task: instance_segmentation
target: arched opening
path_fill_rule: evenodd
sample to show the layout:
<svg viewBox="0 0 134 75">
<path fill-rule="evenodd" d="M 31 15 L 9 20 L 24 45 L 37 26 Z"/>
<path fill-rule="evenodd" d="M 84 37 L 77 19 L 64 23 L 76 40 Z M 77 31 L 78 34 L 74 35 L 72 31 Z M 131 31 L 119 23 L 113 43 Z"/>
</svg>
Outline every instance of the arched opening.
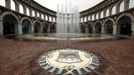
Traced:
<svg viewBox="0 0 134 75">
<path fill-rule="evenodd" d="M 5 7 L 5 0 L 0 0 L 0 5 Z"/>
<path fill-rule="evenodd" d="M 107 9 L 106 12 L 106 17 L 110 16 L 109 15 L 109 9 Z"/>
<path fill-rule="evenodd" d="M 29 17 L 30 13 L 30 12 L 29 8 L 26 8 L 27 12 L 26 13 Z"/>
<path fill-rule="evenodd" d="M 35 22 L 34 25 L 34 33 L 40 33 L 41 27 L 39 22 Z"/>
<path fill-rule="evenodd" d="M 134 6 L 134 0 L 129 0 L 129 8 L 133 8 Z"/>
<path fill-rule="evenodd" d="M 111 14 L 113 15 L 116 14 L 116 6 L 113 6 Z"/>
<path fill-rule="evenodd" d="M 52 21 L 52 17 L 50 15 L 49 20 L 51 23 Z"/>
<path fill-rule="evenodd" d="M 56 32 L 56 26 L 57 25 L 53 24 L 51 25 L 50 26 L 50 33 L 52 33 Z"/>
<path fill-rule="evenodd" d="M 92 16 L 92 20 L 95 20 L 95 16 L 93 14 Z"/>
<path fill-rule="evenodd" d="M 99 14 L 97 12 L 96 17 L 96 19 L 99 19 Z"/>
<path fill-rule="evenodd" d="M 22 5 L 20 3 L 19 8 L 20 9 L 19 12 L 23 14 L 24 14 L 24 9 Z"/>
<path fill-rule="evenodd" d="M 37 16 L 39 19 L 40 15 L 37 11 Z"/>
<path fill-rule="evenodd" d="M 48 25 L 46 23 L 43 27 L 43 33 L 48 33 Z"/>
<path fill-rule="evenodd" d="M 81 33 L 85 33 L 86 32 L 86 28 L 85 25 L 82 24 L 81 27 Z"/>
<path fill-rule="evenodd" d="M 85 16 L 84 18 L 84 22 L 87 22 L 87 18 Z"/>
<path fill-rule="evenodd" d="M 88 16 L 88 21 L 92 20 L 90 18 L 92 17 Z"/>
<path fill-rule="evenodd" d="M 90 24 L 87 25 L 88 31 L 88 33 L 93 33 L 93 26 Z"/>
<path fill-rule="evenodd" d="M 132 23 L 131 25 L 132 21 L 131 23 L 131 18 L 127 16 L 124 16 L 120 18 L 117 24 L 118 24 L 117 31 L 118 29 L 118 34 L 123 35 L 129 35 L 130 36 L 132 32 L 131 27 Z"/>
<path fill-rule="evenodd" d="M 106 21 L 106 22 L 104 26 L 104 29 L 106 34 L 113 34 L 113 22 L 110 20 Z"/>
<path fill-rule="evenodd" d="M 14 16 L 10 15 L 6 15 L 5 17 L 4 15 L 3 22 L 3 35 L 8 36 L 15 36 L 16 33 L 18 29 L 17 24 L 18 24 L 17 20 Z"/>
<path fill-rule="evenodd" d="M 102 10 L 101 15 L 101 16 L 99 17 L 104 18 L 104 12 Z"/>
<path fill-rule="evenodd" d="M 35 17 L 35 12 L 36 11 L 32 10 L 32 17 Z"/>
<path fill-rule="evenodd" d="M 41 19 L 44 19 L 44 15 L 42 13 L 41 15 Z"/>
<path fill-rule="evenodd" d="M 95 26 L 95 33 L 100 34 L 101 32 L 101 23 L 99 21 Z"/>
<path fill-rule="evenodd" d="M 119 9 L 120 12 L 124 11 L 124 2 L 121 2 L 120 5 L 120 11 Z"/>
<path fill-rule="evenodd" d="M 22 30 L 23 34 L 27 34 L 30 33 L 31 26 L 31 22 L 27 19 L 24 19 L 22 22 Z"/>
<path fill-rule="evenodd" d="M 48 20 L 48 16 L 46 14 L 45 19 L 47 22 Z"/>
<path fill-rule="evenodd" d="M 12 0 L 11 1 L 11 9 L 14 10 L 15 10 L 15 2 Z"/>
</svg>

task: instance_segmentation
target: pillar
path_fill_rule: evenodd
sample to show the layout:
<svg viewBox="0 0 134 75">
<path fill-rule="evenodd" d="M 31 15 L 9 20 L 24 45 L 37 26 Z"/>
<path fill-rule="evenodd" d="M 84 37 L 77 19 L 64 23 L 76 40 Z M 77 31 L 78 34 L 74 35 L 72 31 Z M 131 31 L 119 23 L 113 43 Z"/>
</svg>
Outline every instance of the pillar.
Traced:
<svg viewBox="0 0 134 75">
<path fill-rule="evenodd" d="M 34 23 L 32 23 L 31 28 L 31 34 L 34 34 Z"/>
<path fill-rule="evenodd" d="M 131 30 L 133 31 L 132 35 L 134 36 L 134 20 L 132 23 L 132 29 Z"/>
<path fill-rule="evenodd" d="M 39 13 L 39 17 L 41 20 L 41 13 Z"/>
<path fill-rule="evenodd" d="M 32 16 L 33 14 L 31 9 L 29 9 L 29 13 L 32 18 Z"/>
<path fill-rule="evenodd" d="M 101 34 L 104 34 L 105 33 L 104 26 L 103 24 L 101 27 Z"/>
<path fill-rule="evenodd" d="M 35 17 L 37 17 L 37 11 L 35 11 Z"/>
<path fill-rule="evenodd" d="M 118 2 L 116 5 L 116 14 L 118 14 L 120 9 L 119 4 Z"/>
<path fill-rule="evenodd" d="M 15 2 L 15 9 L 18 13 L 20 11 L 19 7 L 19 3 L 17 2 Z"/>
<path fill-rule="evenodd" d="M 124 10 L 128 10 L 129 8 L 129 0 L 125 0 L 124 3 Z"/>
<path fill-rule="evenodd" d="M 23 34 L 22 29 L 22 24 L 19 24 L 18 27 L 18 35 L 22 35 Z"/>
<path fill-rule="evenodd" d="M 113 24 L 113 35 L 118 35 L 117 26 L 116 24 Z"/>
<path fill-rule="evenodd" d="M 3 35 L 3 22 L 0 18 L 0 35 Z"/>
<path fill-rule="evenodd" d="M 27 12 L 26 7 L 24 5 L 23 7 L 23 11 L 24 10 L 23 12 L 26 16 L 27 14 L 26 15 Z"/>
<path fill-rule="evenodd" d="M 102 18 L 99 16 L 101 16 L 101 12 L 99 12 L 98 15 L 98 19 Z"/>
<path fill-rule="evenodd" d="M 6 8 L 11 9 L 11 0 L 5 0 L 6 6 L 5 4 Z"/>
<path fill-rule="evenodd" d="M 49 18 L 48 14 L 47 17 L 48 20 L 46 21 L 50 21 Z"/>
</svg>

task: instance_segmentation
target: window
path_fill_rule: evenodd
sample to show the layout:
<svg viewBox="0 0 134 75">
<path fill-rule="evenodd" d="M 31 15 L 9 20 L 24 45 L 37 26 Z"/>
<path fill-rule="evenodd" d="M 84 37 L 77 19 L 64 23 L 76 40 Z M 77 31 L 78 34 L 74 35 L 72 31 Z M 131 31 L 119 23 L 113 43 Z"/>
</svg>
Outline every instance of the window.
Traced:
<svg viewBox="0 0 134 75">
<path fill-rule="evenodd" d="M 134 6 L 134 0 L 130 0 L 129 3 L 129 8 L 133 8 Z"/>
<path fill-rule="evenodd" d="M 11 9 L 14 10 L 15 10 L 15 2 L 12 0 L 11 1 Z"/>
<path fill-rule="evenodd" d="M 124 3 L 123 1 L 120 5 L 120 11 L 119 9 L 120 12 L 124 11 Z"/>
<path fill-rule="evenodd" d="M 112 15 L 116 14 L 116 7 L 115 5 L 112 9 Z"/>
<path fill-rule="evenodd" d="M 107 9 L 106 12 L 106 17 L 110 16 L 109 15 L 109 9 Z"/>
<path fill-rule="evenodd" d="M 0 5 L 5 7 L 5 0 L 0 0 Z"/>
<path fill-rule="evenodd" d="M 101 14 L 101 18 L 104 18 L 104 12 L 102 10 Z"/>
<path fill-rule="evenodd" d="M 24 14 L 24 9 L 22 5 L 20 3 L 19 8 L 20 9 L 19 12 L 23 14 Z"/>
</svg>

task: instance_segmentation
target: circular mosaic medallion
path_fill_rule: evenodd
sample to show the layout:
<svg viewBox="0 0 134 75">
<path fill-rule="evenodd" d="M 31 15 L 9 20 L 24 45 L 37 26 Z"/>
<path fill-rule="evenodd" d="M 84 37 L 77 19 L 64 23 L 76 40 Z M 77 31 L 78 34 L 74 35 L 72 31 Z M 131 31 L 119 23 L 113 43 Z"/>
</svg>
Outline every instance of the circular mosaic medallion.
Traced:
<svg viewBox="0 0 134 75">
<path fill-rule="evenodd" d="M 98 57 L 94 54 L 93 53 L 82 50 L 76 49 L 59 49 L 55 50 L 52 50 L 45 53 L 38 59 L 38 62 L 41 67 L 49 72 L 57 74 L 73 75 L 79 75 L 91 72 L 96 69 L 99 65 L 100 62 L 99 61 Z"/>
</svg>

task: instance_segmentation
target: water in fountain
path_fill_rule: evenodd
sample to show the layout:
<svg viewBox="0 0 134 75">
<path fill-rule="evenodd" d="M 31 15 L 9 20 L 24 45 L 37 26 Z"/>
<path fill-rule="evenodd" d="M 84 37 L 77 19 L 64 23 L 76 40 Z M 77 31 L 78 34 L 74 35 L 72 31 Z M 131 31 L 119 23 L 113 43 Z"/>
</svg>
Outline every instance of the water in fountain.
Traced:
<svg viewBox="0 0 134 75">
<path fill-rule="evenodd" d="M 72 3 L 67 3 L 66 1 L 64 5 L 66 6 L 63 6 L 63 3 L 61 6 L 57 5 L 57 18 L 56 33 L 57 37 L 75 37 L 80 36 L 77 34 L 80 34 L 80 26 L 79 22 L 80 24 L 79 17 L 80 16 L 78 11 L 78 7 L 76 6 L 73 7 L 71 4 Z"/>
</svg>

